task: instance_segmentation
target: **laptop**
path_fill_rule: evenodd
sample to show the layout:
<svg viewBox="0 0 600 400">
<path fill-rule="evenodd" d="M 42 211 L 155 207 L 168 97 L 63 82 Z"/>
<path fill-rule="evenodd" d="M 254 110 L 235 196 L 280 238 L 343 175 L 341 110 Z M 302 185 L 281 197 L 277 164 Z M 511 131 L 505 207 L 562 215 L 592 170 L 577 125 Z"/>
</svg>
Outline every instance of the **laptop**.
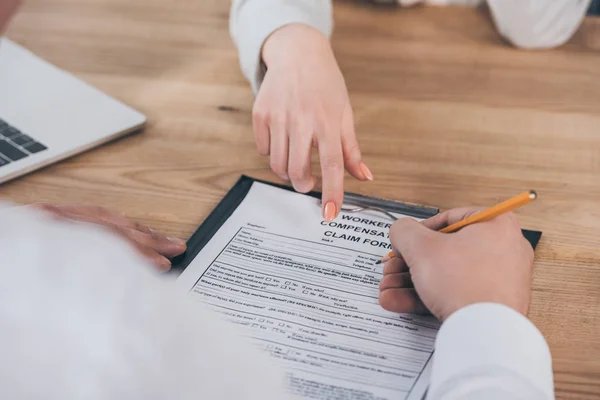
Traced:
<svg viewBox="0 0 600 400">
<path fill-rule="evenodd" d="M 7 181 L 58 161 L 85 151 L 119 137 L 142 128 L 146 121 L 145 116 L 36 56 L 29 51 L 5 38 L 0 38 L 0 184 Z"/>
</svg>

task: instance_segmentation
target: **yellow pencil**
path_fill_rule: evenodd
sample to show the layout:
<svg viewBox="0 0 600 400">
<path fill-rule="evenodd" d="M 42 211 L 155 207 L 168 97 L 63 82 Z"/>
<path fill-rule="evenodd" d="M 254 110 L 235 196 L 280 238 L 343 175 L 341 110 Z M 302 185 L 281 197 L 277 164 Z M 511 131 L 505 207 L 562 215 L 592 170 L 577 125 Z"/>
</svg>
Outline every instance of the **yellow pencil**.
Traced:
<svg viewBox="0 0 600 400">
<path fill-rule="evenodd" d="M 530 190 L 487 209 L 448 226 L 440 230 L 441 233 L 453 233 L 467 226 L 472 224 L 491 220 L 505 213 L 512 211 L 531 202 L 537 198 L 537 194 L 534 190 Z M 376 264 L 380 264 L 388 261 L 396 255 L 393 251 L 385 257 L 377 262 Z"/>
</svg>

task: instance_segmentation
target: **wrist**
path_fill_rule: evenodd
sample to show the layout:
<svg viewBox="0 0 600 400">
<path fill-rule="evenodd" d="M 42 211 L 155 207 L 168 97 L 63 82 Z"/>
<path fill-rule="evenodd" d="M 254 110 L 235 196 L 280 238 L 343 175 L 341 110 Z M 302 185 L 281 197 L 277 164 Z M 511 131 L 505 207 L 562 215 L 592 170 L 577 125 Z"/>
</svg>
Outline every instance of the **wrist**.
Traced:
<svg viewBox="0 0 600 400">
<path fill-rule="evenodd" d="M 507 299 L 506 297 L 490 295 L 492 296 L 480 296 L 471 298 L 455 304 L 451 304 L 448 308 L 441 310 L 440 315 L 436 315 L 440 320 L 444 321 L 454 314 L 464 309 L 466 309 L 476 305 L 485 304 L 490 305 L 501 306 L 512 310 L 526 317 L 528 316 L 529 306 L 529 299 Z"/>
<path fill-rule="evenodd" d="M 292 23 L 284 26 L 276 30 L 266 39 L 262 49 L 261 56 L 263 61 L 267 67 L 284 62 L 292 62 L 296 56 L 306 57 L 315 52 L 331 51 L 329 40 L 318 30 L 308 25 L 300 23 Z"/>
</svg>

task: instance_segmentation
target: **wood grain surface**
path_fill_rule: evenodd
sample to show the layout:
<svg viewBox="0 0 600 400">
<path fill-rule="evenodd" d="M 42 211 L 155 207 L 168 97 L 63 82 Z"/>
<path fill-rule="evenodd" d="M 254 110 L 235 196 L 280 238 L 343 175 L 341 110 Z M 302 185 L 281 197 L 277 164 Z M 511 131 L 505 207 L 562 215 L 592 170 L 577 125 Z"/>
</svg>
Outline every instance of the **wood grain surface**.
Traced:
<svg viewBox="0 0 600 400">
<path fill-rule="evenodd" d="M 553 356 L 558 399 L 600 399 L 600 20 L 588 19 L 570 43 L 554 51 L 525 52 L 508 47 L 498 35 L 485 12 L 452 8 L 395 10 L 342 1 L 336 3 L 336 31 L 332 41 L 348 85 L 356 116 L 356 125 L 365 160 L 375 175 L 375 183 L 359 183 L 347 177 L 346 188 L 350 191 L 447 208 L 470 205 L 485 206 L 534 187 L 541 199 L 518 212 L 523 226 L 545 232 L 536 256 L 531 318 L 547 337 Z M 241 75 L 235 50 L 228 33 L 228 0 L 28 0 L 9 30 L 9 37 L 50 61 L 147 114 L 150 125 L 142 132 L 1 186 L 0 196 L 15 202 L 94 203 L 114 209 L 164 232 L 185 238 L 193 232 L 242 173 L 276 182 L 266 159 L 256 154 L 251 125 L 252 93 Z"/>
</svg>

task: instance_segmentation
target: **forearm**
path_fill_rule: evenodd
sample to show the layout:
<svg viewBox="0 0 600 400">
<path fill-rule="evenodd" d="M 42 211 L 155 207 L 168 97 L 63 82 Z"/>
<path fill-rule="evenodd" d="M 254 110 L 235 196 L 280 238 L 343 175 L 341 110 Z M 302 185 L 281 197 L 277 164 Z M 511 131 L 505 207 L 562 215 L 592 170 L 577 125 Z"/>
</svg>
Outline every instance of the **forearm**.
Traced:
<svg viewBox="0 0 600 400">
<path fill-rule="evenodd" d="M 238 49 L 241 67 L 245 76 L 251 84 L 255 93 L 258 89 L 264 76 L 265 70 L 261 57 L 261 51 L 264 43 L 273 32 L 283 26 L 294 23 L 300 23 L 308 25 L 318 30 L 326 36 L 330 36 L 332 29 L 332 6 L 330 0 L 233 0 L 230 17 L 230 29 L 231 35 Z"/>
<path fill-rule="evenodd" d="M 428 400 L 550 400 L 554 399 L 552 368 L 550 352 L 544 338 L 531 322 L 517 312 L 502 305 L 487 303 L 482 303 L 466 307 L 453 314 L 443 325 L 437 339 Z"/>
<path fill-rule="evenodd" d="M 573 35 L 579 26 L 589 7 L 591 0 L 576 1 L 572 0 L 487 0 L 496 25 L 501 35 L 514 45 L 521 48 L 532 49 L 550 48 L 562 45 Z"/>
</svg>

